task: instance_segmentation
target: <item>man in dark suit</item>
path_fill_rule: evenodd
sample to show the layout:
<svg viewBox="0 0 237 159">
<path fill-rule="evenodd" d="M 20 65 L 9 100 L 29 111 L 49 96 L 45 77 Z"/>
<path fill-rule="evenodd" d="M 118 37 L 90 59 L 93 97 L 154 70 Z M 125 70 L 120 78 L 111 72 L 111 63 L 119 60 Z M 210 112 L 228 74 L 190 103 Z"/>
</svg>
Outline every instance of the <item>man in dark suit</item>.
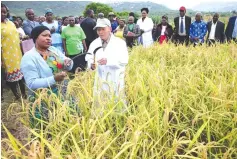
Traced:
<svg viewBox="0 0 237 159">
<path fill-rule="evenodd" d="M 237 38 L 236 40 L 237 36 L 237 17 L 236 15 L 230 18 L 225 32 L 227 39 L 228 43 L 229 42 L 232 40 L 236 42 L 237 44 Z"/>
<path fill-rule="evenodd" d="M 182 6 L 179 10 L 180 12 L 180 16 L 175 18 L 174 21 L 175 26 L 174 31 L 173 39 L 176 44 L 183 44 L 185 41 L 186 46 L 188 45 L 189 41 L 189 35 L 191 22 L 191 18 L 187 16 L 185 16 L 186 12 L 186 8 Z"/>
<path fill-rule="evenodd" d="M 225 24 L 217 19 L 219 19 L 219 14 L 217 13 L 216 12 L 213 16 L 213 20 L 208 22 L 207 25 L 208 34 L 207 38 L 207 42 L 209 46 L 212 44 L 214 44 L 216 42 L 224 43 L 225 39 L 225 34 L 224 32 Z"/>
</svg>

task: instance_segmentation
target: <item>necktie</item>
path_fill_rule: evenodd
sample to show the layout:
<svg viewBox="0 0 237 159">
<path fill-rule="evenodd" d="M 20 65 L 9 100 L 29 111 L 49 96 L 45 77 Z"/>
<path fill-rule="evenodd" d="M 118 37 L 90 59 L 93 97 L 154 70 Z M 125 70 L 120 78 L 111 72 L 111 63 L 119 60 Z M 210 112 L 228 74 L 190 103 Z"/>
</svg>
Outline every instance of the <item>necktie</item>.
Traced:
<svg viewBox="0 0 237 159">
<path fill-rule="evenodd" d="M 181 19 L 181 23 L 180 32 L 183 33 L 184 33 L 183 18 L 182 16 Z"/>
</svg>

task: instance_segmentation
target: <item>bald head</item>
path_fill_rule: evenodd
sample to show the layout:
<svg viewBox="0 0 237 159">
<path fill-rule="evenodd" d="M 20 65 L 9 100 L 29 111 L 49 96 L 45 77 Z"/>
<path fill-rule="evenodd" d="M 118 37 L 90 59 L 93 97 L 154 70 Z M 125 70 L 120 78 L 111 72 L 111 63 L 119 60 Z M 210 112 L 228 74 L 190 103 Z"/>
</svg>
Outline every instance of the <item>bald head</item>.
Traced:
<svg viewBox="0 0 237 159">
<path fill-rule="evenodd" d="M 199 11 L 197 14 L 196 12 L 195 19 L 197 22 L 200 22 L 202 18 L 202 15 Z"/>
<path fill-rule="evenodd" d="M 134 17 L 133 16 L 129 16 L 128 21 L 129 24 L 133 24 L 134 22 Z"/>
<path fill-rule="evenodd" d="M 213 18 L 213 22 L 216 23 L 217 22 L 219 18 L 219 14 L 218 13 L 214 13 Z"/>
<path fill-rule="evenodd" d="M 28 8 L 25 10 L 25 14 L 28 20 L 33 21 L 34 21 L 34 15 L 35 17 L 34 13 L 34 10 L 30 8 Z"/>
</svg>

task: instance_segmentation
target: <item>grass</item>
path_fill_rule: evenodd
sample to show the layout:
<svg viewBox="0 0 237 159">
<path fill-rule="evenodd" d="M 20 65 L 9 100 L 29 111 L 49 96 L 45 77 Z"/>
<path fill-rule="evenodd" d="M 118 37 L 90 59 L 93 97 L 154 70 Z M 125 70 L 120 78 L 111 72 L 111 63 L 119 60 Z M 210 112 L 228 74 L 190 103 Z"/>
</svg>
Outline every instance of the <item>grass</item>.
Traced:
<svg viewBox="0 0 237 159">
<path fill-rule="evenodd" d="M 30 154 L 33 156 L 37 154 L 40 159 L 45 157 L 52 158 L 115 158 L 128 159 L 139 158 L 143 159 L 148 158 L 188 158 L 202 159 L 209 158 L 221 158 L 225 159 L 237 157 L 237 59 L 237 48 L 235 44 L 221 45 L 214 47 L 175 47 L 171 44 L 169 45 L 156 45 L 148 49 L 137 47 L 130 52 L 130 59 L 126 71 L 126 98 L 128 103 L 125 107 L 123 102 L 119 100 L 115 103 L 113 99 L 100 101 L 100 108 L 98 113 L 95 109 L 95 103 L 93 103 L 93 90 L 94 72 L 89 72 L 81 73 L 73 80 L 69 83 L 68 93 L 78 97 L 78 104 L 80 107 L 80 115 L 77 115 L 68 105 L 67 101 L 61 102 L 60 99 L 53 95 L 49 96 L 45 93 L 40 94 L 40 99 L 44 99 L 48 102 L 49 116 L 49 120 L 45 122 L 41 122 L 41 126 L 45 129 L 30 129 L 27 117 L 21 119 L 30 132 L 27 145 L 23 145 L 4 127 L 9 137 L 3 140 L 9 147 L 2 150 L 2 155 L 6 158 L 16 157 L 21 158 L 26 158 Z M 29 109 L 29 105 L 22 105 L 25 111 Z M 125 112 L 117 108 L 122 108 Z M 22 113 L 28 113 L 28 111 Z"/>
</svg>

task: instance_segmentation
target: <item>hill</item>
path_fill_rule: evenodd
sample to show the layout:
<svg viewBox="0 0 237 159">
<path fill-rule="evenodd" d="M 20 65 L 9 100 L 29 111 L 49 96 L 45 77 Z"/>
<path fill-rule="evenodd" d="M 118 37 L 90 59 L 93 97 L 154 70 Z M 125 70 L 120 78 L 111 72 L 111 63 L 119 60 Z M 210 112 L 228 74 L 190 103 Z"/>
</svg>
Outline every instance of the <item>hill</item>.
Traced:
<svg viewBox="0 0 237 159">
<path fill-rule="evenodd" d="M 141 8 L 147 7 L 147 9 L 148 7 L 151 13 L 160 12 L 165 12 L 170 11 L 170 9 L 163 5 L 151 2 L 119 2 L 121 3 L 117 2 L 119 3 L 109 3 L 109 4 L 114 10 L 118 12 L 127 11 L 140 12 Z"/>
<path fill-rule="evenodd" d="M 14 15 L 24 16 L 24 12 L 26 8 L 33 8 L 35 12 L 36 15 L 43 15 L 44 13 L 45 8 L 51 8 L 54 12 L 55 15 L 63 16 L 68 15 L 74 15 L 78 16 L 82 14 L 86 6 L 87 5 L 92 2 L 86 1 L 57 1 L 59 2 L 51 1 L 36 1 L 32 2 L 28 1 L 3 1 L 3 3 L 7 5 L 9 7 L 10 11 Z M 116 12 L 127 11 L 140 12 L 140 8 L 147 7 L 152 11 L 150 12 L 154 14 L 158 12 L 169 12 L 170 10 L 166 7 L 162 5 L 150 2 L 133 2 L 135 3 L 128 2 L 124 2 L 122 3 L 109 3 L 108 5 L 112 7 Z"/>
<path fill-rule="evenodd" d="M 233 10 L 237 10 L 237 2 L 217 2 L 213 3 L 207 2 L 206 3 L 204 2 L 202 3 L 201 3 L 198 5 L 194 7 L 193 6 L 193 10 L 199 11 L 212 12 L 229 12 Z"/>
</svg>

